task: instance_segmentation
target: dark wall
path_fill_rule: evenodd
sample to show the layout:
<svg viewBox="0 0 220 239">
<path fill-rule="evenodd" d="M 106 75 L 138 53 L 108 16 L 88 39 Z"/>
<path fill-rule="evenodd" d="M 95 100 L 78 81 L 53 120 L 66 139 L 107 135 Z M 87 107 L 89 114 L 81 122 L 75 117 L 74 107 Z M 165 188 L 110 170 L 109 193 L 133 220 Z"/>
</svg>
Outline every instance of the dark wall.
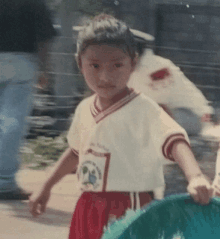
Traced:
<svg viewBox="0 0 220 239">
<path fill-rule="evenodd" d="M 220 102 L 220 81 L 219 79 L 220 71 L 220 6 L 214 6 L 208 1 L 201 4 L 190 2 L 181 5 L 179 1 L 175 1 L 171 4 L 167 3 L 159 4 L 151 0 L 139 0 L 135 1 L 129 0 L 122 0 L 114 1 L 108 0 L 108 2 L 117 3 L 114 7 L 117 17 L 125 21 L 133 28 L 152 34 L 155 38 L 155 53 L 171 60 L 180 67 L 187 77 L 199 87 L 207 98 L 209 100 L 213 102 Z"/>
<path fill-rule="evenodd" d="M 156 48 L 155 50 L 156 54 L 163 56 L 170 59 L 179 66 L 190 80 L 200 87 L 203 92 L 210 101 L 220 101 L 220 92 L 218 88 L 220 84 L 219 76 L 220 72 L 220 57 L 219 53 L 220 49 L 220 7 L 209 6 L 205 6 L 158 4 L 155 12 L 156 34 Z"/>
<path fill-rule="evenodd" d="M 135 0 L 137 1 L 131 0 L 103 0 L 103 6 L 107 6 L 112 8 L 114 10 L 116 17 L 122 20 L 126 21 L 126 23 L 130 25 L 130 27 L 153 34 L 154 34 L 154 13 L 153 8 L 156 6 L 152 5 L 150 0 Z"/>
</svg>

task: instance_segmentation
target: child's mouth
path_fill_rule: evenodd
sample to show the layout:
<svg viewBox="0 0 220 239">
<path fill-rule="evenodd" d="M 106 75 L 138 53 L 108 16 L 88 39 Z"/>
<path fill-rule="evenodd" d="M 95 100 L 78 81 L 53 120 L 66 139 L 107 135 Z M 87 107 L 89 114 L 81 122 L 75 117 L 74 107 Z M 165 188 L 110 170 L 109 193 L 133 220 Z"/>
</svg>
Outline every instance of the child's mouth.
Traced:
<svg viewBox="0 0 220 239">
<path fill-rule="evenodd" d="M 106 89 L 116 88 L 114 87 L 116 86 L 111 85 L 108 85 L 104 86 L 99 86 L 99 88 Z"/>
</svg>

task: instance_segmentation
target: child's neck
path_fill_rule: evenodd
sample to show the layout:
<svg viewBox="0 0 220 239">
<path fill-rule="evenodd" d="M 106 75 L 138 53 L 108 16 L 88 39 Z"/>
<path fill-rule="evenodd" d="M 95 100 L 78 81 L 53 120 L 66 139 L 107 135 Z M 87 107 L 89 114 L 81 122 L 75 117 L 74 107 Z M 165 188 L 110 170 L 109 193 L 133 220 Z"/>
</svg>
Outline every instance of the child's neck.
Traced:
<svg viewBox="0 0 220 239">
<path fill-rule="evenodd" d="M 97 95 L 96 106 L 102 111 L 106 109 L 118 101 L 123 98 L 130 93 L 130 89 L 127 87 L 124 89 L 112 98 L 110 99 L 101 97 Z"/>
<path fill-rule="evenodd" d="M 102 111 L 106 109 L 112 105 L 113 104 L 111 100 L 109 99 L 104 98 L 99 96 L 97 96 L 96 105 L 100 111 Z"/>
</svg>

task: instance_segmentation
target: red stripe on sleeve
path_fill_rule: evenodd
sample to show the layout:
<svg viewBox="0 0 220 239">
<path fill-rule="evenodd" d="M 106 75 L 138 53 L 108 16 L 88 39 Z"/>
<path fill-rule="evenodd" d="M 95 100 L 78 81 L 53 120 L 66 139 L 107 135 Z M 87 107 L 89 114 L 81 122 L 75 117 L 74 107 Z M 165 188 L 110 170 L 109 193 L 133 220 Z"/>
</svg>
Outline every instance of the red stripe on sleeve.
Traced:
<svg viewBox="0 0 220 239">
<path fill-rule="evenodd" d="M 164 158 L 171 159 L 169 160 L 174 161 L 174 159 L 171 152 L 172 152 L 172 148 L 174 144 L 175 143 L 181 141 L 185 142 L 189 147 L 190 147 L 189 143 L 188 143 L 183 134 L 176 134 L 169 136 L 165 141 L 165 142 L 162 147 L 162 151 L 164 156 L 166 157 Z"/>
</svg>

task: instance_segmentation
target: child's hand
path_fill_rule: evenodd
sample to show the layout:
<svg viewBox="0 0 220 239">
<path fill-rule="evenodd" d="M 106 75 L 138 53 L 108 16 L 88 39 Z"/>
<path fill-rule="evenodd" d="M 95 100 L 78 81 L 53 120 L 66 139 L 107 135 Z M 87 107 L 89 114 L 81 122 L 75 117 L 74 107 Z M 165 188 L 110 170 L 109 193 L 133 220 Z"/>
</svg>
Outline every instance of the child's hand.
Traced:
<svg viewBox="0 0 220 239">
<path fill-rule="evenodd" d="M 46 211 L 46 206 L 48 201 L 50 197 L 50 190 L 42 190 L 42 191 L 35 193 L 30 197 L 29 202 L 29 210 L 31 214 L 35 217 L 39 216 L 40 215 Z"/>
<path fill-rule="evenodd" d="M 192 178 L 189 182 L 189 184 L 187 188 L 187 190 L 191 196 L 192 196 L 195 201 L 201 204 L 208 204 L 210 199 L 211 198 L 213 193 L 213 189 L 210 184 L 209 182 L 204 175 L 202 175 L 202 174 Z"/>
</svg>

